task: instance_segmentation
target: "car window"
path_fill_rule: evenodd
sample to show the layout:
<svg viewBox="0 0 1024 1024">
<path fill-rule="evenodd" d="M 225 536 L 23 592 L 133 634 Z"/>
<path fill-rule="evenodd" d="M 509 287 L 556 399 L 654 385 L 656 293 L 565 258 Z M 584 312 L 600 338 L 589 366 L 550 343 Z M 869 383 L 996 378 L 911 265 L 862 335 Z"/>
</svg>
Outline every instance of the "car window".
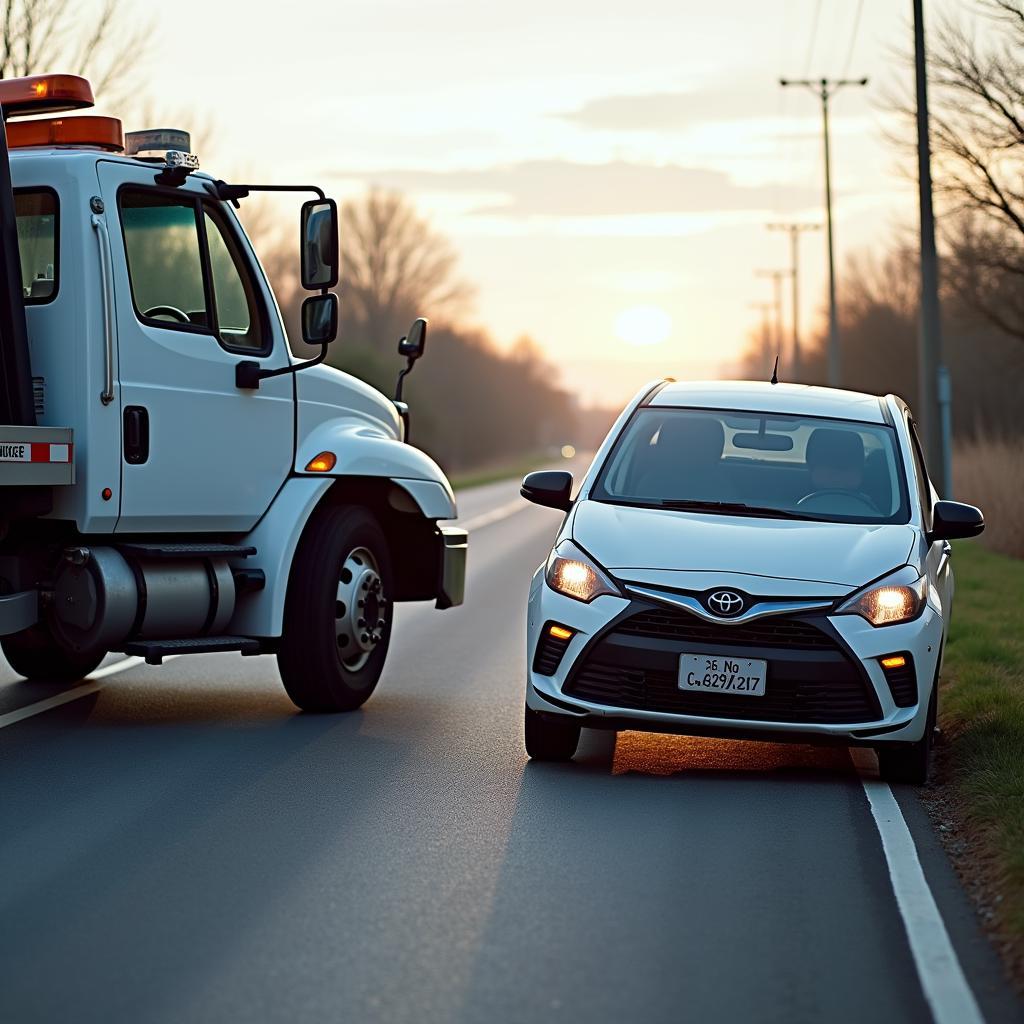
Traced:
<svg viewBox="0 0 1024 1024">
<path fill-rule="evenodd" d="M 147 190 L 125 190 L 120 197 L 122 225 L 133 299 L 137 313 L 144 320 L 158 323 L 162 327 L 207 330 L 210 319 L 203 273 L 201 247 L 194 200 L 185 195 L 180 196 Z"/>
<path fill-rule="evenodd" d="M 49 302 L 56 296 L 58 288 L 58 198 L 50 189 L 18 189 L 14 196 L 24 301 L 29 305 Z"/>
<path fill-rule="evenodd" d="M 237 237 L 223 226 L 207 206 L 204 213 L 218 331 L 221 341 L 229 347 L 259 350 L 264 349 L 264 341 L 253 282 L 239 248 Z"/>
<path fill-rule="evenodd" d="M 810 519 L 856 522 L 906 522 L 909 516 L 903 472 L 893 429 L 884 425 L 842 420 L 745 412 L 647 407 L 635 413 L 616 443 L 597 480 L 592 496 L 596 499 L 654 506 L 692 502 L 751 506 Z"/>
<path fill-rule="evenodd" d="M 932 502 L 931 489 L 922 447 L 917 431 L 916 425 L 913 420 L 908 420 L 914 464 L 915 474 L 921 507 L 926 529 L 931 529 L 932 511 Z"/>
</svg>

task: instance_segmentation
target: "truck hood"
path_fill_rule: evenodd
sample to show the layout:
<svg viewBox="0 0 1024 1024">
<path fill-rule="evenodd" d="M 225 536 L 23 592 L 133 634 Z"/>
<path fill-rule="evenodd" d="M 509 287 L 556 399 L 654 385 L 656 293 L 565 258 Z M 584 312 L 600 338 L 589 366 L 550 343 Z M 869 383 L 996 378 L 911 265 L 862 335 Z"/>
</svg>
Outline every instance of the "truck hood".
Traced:
<svg viewBox="0 0 1024 1024">
<path fill-rule="evenodd" d="M 358 416 L 394 439 L 400 436 L 400 422 L 394 404 L 376 389 L 355 377 L 334 368 L 321 364 L 296 373 L 296 388 L 300 422 L 308 433 L 316 424 L 343 414 L 347 417 Z"/>
<path fill-rule="evenodd" d="M 821 587 L 848 590 L 859 587 L 908 562 L 915 534 L 909 525 L 868 525 L 765 519 L 618 506 L 586 499 L 576 505 L 571 521 L 571 536 L 604 567 L 623 580 L 698 590 L 728 582 L 742 587 L 741 577 L 757 590 L 824 593 Z M 789 582 L 772 586 L 771 580 Z"/>
</svg>

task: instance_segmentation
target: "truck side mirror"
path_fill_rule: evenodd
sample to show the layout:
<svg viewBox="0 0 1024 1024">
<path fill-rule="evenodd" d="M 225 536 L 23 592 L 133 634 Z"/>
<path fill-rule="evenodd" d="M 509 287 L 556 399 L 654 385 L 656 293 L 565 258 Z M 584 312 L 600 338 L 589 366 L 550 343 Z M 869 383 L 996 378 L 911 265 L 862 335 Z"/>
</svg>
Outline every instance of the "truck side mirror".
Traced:
<svg viewBox="0 0 1024 1024">
<path fill-rule="evenodd" d="M 309 345 L 328 345 L 336 339 L 338 327 L 338 298 L 336 294 L 329 292 L 328 293 L 306 297 L 301 308 L 301 326 L 303 341 Z"/>
<path fill-rule="evenodd" d="M 339 279 L 339 232 L 337 204 L 331 198 L 306 201 L 302 206 L 300 219 L 301 283 L 304 290 L 318 290 L 336 287 Z"/>
<path fill-rule="evenodd" d="M 411 361 L 417 360 L 424 354 L 428 321 L 423 318 L 418 318 L 414 322 L 407 336 L 400 339 L 398 349 L 400 355 L 406 357 Z"/>
<path fill-rule="evenodd" d="M 538 505 L 567 511 L 572 507 L 571 494 L 573 483 L 572 473 L 564 471 L 539 471 L 529 474 L 524 478 L 521 488 L 521 496 Z"/>
<path fill-rule="evenodd" d="M 984 516 L 978 508 L 964 503 L 940 500 L 936 502 L 933 509 L 932 528 L 929 534 L 929 540 L 949 540 L 976 536 L 983 532 L 985 525 Z"/>
</svg>

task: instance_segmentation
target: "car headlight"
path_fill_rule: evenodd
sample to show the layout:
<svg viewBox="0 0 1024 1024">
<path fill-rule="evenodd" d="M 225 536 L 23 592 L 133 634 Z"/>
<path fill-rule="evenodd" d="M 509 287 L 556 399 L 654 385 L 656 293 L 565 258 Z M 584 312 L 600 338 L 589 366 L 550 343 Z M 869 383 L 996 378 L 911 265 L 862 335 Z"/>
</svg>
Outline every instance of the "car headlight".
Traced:
<svg viewBox="0 0 1024 1024">
<path fill-rule="evenodd" d="M 571 541 L 565 541 L 551 552 L 546 566 L 545 581 L 550 588 L 563 595 L 587 603 L 604 594 L 619 596 L 619 589 L 600 567 Z"/>
<path fill-rule="evenodd" d="M 928 598 L 928 585 L 926 576 L 917 576 L 917 572 L 908 565 L 888 577 L 853 595 L 837 609 L 837 614 L 859 614 L 873 626 L 883 626 L 903 623 L 917 618 L 923 610 Z"/>
</svg>

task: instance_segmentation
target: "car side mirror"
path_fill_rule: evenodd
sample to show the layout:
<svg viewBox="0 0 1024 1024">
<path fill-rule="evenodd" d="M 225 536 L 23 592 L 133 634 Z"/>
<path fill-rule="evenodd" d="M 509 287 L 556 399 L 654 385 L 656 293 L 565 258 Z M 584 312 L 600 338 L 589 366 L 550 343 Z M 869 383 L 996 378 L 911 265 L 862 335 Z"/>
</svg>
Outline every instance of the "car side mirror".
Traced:
<svg viewBox="0 0 1024 1024">
<path fill-rule="evenodd" d="M 339 232 L 337 204 L 331 198 L 306 201 L 302 206 L 300 220 L 301 283 L 304 290 L 318 290 L 336 287 L 339 279 Z"/>
<path fill-rule="evenodd" d="M 573 484 L 573 475 L 565 471 L 540 471 L 529 474 L 524 478 L 520 492 L 523 497 L 536 504 L 568 512 L 572 505 L 571 495 Z"/>
<path fill-rule="evenodd" d="M 416 361 L 424 354 L 428 321 L 424 318 L 417 318 L 410 329 L 408 335 L 400 339 L 398 349 L 400 355 L 412 361 Z"/>
<path fill-rule="evenodd" d="M 982 533 L 985 527 L 984 516 L 978 508 L 964 503 L 943 500 L 935 503 L 933 510 L 932 527 L 928 537 L 932 541 L 973 537 Z"/>
<path fill-rule="evenodd" d="M 305 299 L 301 308 L 301 327 L 303 340 L 307 345 L 320 346 L 329 344 L 336 339 L 338 327 L 338 296 L 334 293 L 329 292 L 324 294 L 310 296 Z"/>
</svg>

